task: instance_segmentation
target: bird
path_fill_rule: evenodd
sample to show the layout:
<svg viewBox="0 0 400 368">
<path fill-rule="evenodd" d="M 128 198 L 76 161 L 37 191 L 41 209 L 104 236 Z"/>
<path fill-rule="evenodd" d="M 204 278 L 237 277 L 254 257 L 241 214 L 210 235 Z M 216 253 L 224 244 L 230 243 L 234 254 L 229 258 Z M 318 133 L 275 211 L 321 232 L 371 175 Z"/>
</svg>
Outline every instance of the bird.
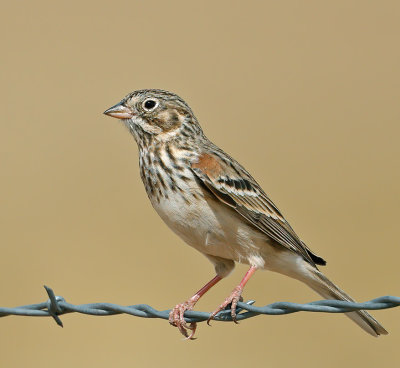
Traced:
<svg viewBox="0 0 400 368">
<path fill-rule="evenodd" d="M 203 254 L 214 266 L 216 275 L 190 298 L 174 307 L 169 313 L 169 323 L 178 329 L 186 339 L 194 339 L 197 323 L 186 323 L 184 313 L 193 309 L 200 298 L 217 283 L 231 273 L 237 263 L 249 265 L 249 269 L 241 281 L 215 311 L 211 313 L 208 323 L 222 310 L 230 308 L 232 320 L 237 323 L 236 307 L 246 284 L 257 270 L 268 270 L 282 274 L 304 283 L 324 298 L 353 302 L 355 301 L 326 277 L 317 267 L 326 265 L 326 261 L 315 253 L 300 239 L 281 212 L 246 169 L 233 158 L 208 139 L 189 105 L 175 93 L 159 89 L 141 89 L 128 94 L 120 102 L 106 110 L 104 114 L 121 120 L 133 136 L 138 146 L 140 175 L 152 206 L 170 229 L 189 245 Z M 383 326 L 364 310 L 345 313 L 348 317 L 369 334 L 376 337 L 388 333 Z"/>
</svg>

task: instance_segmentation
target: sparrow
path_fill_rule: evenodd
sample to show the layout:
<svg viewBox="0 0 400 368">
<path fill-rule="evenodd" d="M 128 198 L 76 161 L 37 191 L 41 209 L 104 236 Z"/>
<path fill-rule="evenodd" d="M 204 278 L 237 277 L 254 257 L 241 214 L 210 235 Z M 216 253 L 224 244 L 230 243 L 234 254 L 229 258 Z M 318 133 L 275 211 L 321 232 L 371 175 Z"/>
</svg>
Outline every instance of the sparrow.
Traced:
<svg viewBox="0 0 400 368">
<path fill-rule="evenodd" d="M 104 114 L 121 120 L 133 136 L 138 146 L 140 174 L 152 206 L 167 225 L 173 231 L 189 245 L 203 254 L 214 266 L 216 275 L 189 299 L 175 306 L 170 312 L 169 321 L 188 339 L 193 339 L 196 329 L 196 323 L 187 323 L 184 318 L 185 311 L 192 310 L 199 299 L 212 287 L 232 272 L 236 262 L 249 265 L 249 269 L 239 284 L 211 315 L 208 323 L 221 311 L 230 306 L 232 319 L 236 323 L 236 307 L 246 284 L 254 273 L 260 269 L 274 271 L 303 282 L 324 298 L 353 302 L 354 300 L 319 271 L 318 267 L 326 264 L 325 260 L 316 254 L 299 238 L 281 212 L 245 168 L 207 138 L 189 105 L 174 93 L 157 89 L 145 89 L 131 92 L 117 104 L 106 110 Z M 387 333 L 383 326 L 364 310 L 346 313 L 346 315 L 368 333 L 375 337 Z"/>
</svg>

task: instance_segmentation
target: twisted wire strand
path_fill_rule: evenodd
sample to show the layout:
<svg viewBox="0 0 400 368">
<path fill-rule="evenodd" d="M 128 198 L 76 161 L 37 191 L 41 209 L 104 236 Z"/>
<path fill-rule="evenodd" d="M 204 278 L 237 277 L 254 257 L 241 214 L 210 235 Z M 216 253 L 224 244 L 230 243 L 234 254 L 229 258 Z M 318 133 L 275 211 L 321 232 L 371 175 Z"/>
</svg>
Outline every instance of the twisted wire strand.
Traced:
<svg viewBox="0 0 400 368">
<path fill-rule="evenodd" d="M 146 304 L 140 304 L 125 306 L 109 303 L 95 303 L 76 305 L 70 304 L 62 297 L 56 296 L 51 288 L 44 286 L 49 297 L 47 301 L 42 303 L 27 305 L 11 308 L 0 307 L 0 317 L 11 316 L 9 315 L 44 317 L 52 317 L 59 326 L 63 327 L 63 324 L 59 316 L 64 314 L 73 313 L 78 313 L 97 316 L 105 316 L 121 314 L 128 314 L 134 316 L 145 318 L 153 318 L 168 319 L 170 310 L 159 311 Z M 400 306 L 400 297 L 390 296 L 384 296 L 365 302 L 359 303 L 335 300 L 322 300 L 304 304 L 293 303 L 289 302 L 277 302 L 261 307 L 257 307 L 253 305 L 253 300 L 238 303 L 237 314 L 237 320 L 242 320 L 256 316 L 261 314 L 266 315 L 279 315 L 295 313 L 300 311 L 334 313 L 344 313 L 357 310 L 377 310 L 393 308 Z M 185 311 L 185 320 L 188 322 L 200 322 L 205 321 L 210 317 L 210 313 L 195 311 Z M 216 315 L 215 320 L 220 321 L 232 321 L 230 310 L 224 310 Z"/>
</svg>

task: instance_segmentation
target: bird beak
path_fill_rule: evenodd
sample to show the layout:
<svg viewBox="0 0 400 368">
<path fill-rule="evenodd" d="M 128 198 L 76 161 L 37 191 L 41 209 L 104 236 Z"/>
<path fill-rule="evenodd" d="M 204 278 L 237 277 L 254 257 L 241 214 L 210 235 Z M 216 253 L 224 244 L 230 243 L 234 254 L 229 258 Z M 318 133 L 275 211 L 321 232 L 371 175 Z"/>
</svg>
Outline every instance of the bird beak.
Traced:
<svg viewBox="0 0 400 368">
<path fill-rule="evenodd" d="M 124 119 L 129 119 L 133 117 L 134 115 L 131 109 L 127 107 L 122 103 L 124 102 L 120 102 L 105 111 L 104 110 L 104 114 L 115 118 Z"/>
</svg>

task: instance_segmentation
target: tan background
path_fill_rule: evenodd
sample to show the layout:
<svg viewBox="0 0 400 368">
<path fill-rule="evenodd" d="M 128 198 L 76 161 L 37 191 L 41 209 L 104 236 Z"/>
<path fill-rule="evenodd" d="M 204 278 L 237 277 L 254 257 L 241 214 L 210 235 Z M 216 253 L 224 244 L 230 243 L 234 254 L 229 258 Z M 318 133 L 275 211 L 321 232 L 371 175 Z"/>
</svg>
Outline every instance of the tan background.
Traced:
<svg viewBox="0 0 400 368">
<path fill-rule="evenodd" d="M 89 2 L 20 1 L 3 3 L 1 12 L 0 235 L 0 305 L 8 307 L 47 300 L 42 284 L 53 287 L 55 292 L 74 304 L 105 301 L 123 304 L 146 303 L 165 310 L 188 297 L 214 274 L 211 264 L 170 232 L 151 208 L 139 177 L 136 146 L 131 136 L 117 121 L 101 114 L 131 90 L 142 88 L 164 88 L 180 94 L 192 107 L 209 137 L 244 164 L 256 177 L 310 247 L 329 261 L 325 273 L 361 302 L 382 295 L 399 295 L 399 158 L 400 78 L 399 61 L 400 4 L 396 1 L 339 1 L 235 2 L 137 1 Z M 398 362 L 400 308 L 373 313 L 391 333 L 375 340 L 341 315 L 301 314 L 279 317 L 259 317 L 235 325 L 215 322 L 212 328 L 200 324 L 196 342 L 183 342 L 179 333 L 164 321 L 121 316 L 99 318 L 72 314 L 63 317 L 65 328 L 61 329 L 50 319 L 13 317 L 0 319 L 0 367 L 111 367 L 133 366 L 154 367 L 254 366 L 295 367 L 387 367 Z M 259 272 L 246 288 L 245 297 L 257 300 L 259 306 L 279 300 L 305 302 L 319 299 L 312 291 L 292 280 L 267 272 Z M 246 268 L 240 265 L 232 275 L 210 292 L 198 306 L 198 310 L 212 311 L 239 281 Z"/>
</svg>

